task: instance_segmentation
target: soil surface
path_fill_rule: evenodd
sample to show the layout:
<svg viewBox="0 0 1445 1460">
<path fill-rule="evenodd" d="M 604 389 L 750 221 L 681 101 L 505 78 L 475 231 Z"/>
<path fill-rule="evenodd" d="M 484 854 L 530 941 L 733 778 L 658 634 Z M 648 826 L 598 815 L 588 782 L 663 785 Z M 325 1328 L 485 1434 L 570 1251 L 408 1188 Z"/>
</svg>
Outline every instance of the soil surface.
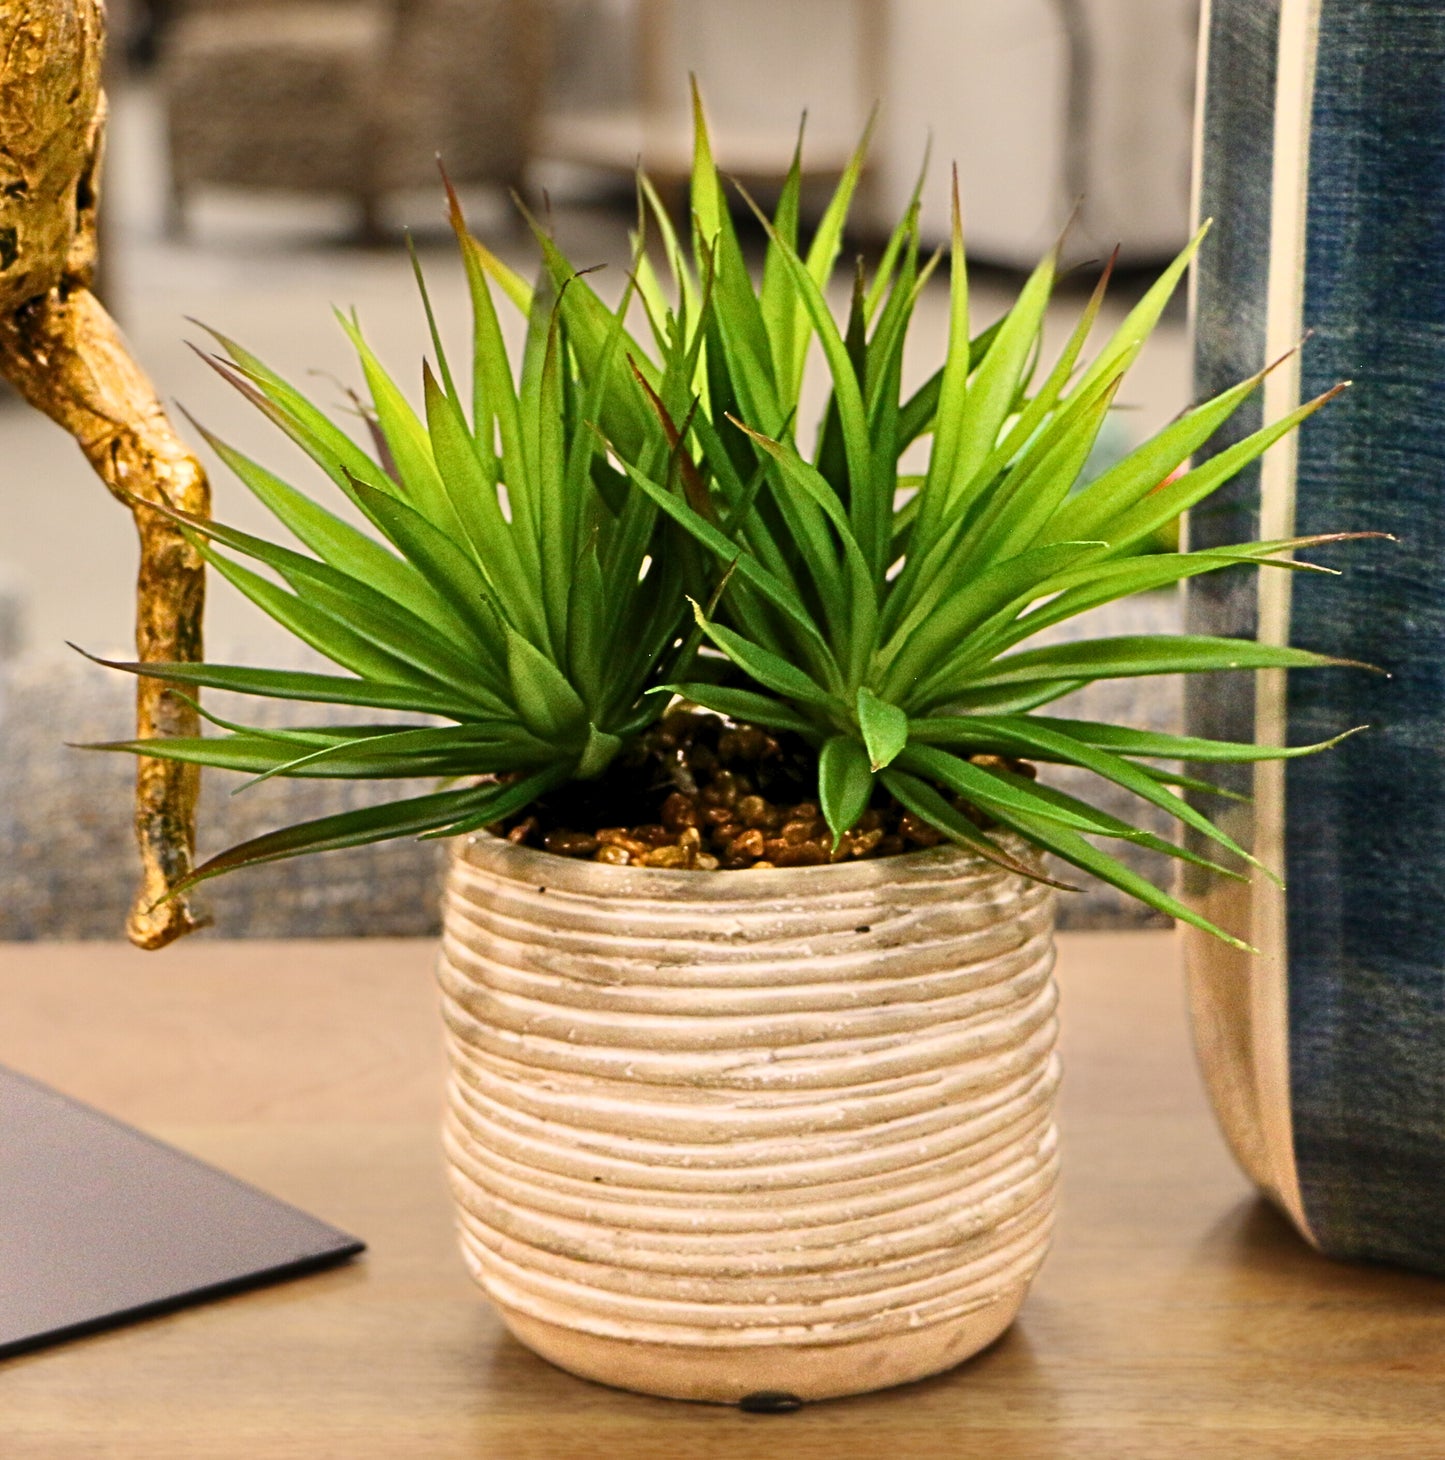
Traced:
<svg viewBox="0 0 1445 1460">
<path fill-rule="evenodd" d="M 791 867 L 893 855 L 939 844 L 944 837 L 880 789 L 855 827 L 836 846 L 817 803 L 817 754 L 798 736 L 735 723 L 710 714 L 681 709 L 671 712 L 594 782 L 572 782 L 491 829 L 508 840 L 567 856 L 613 864 L 701 870 Z M 982 827 L 989 822 L 965 802 L 954 802 Z M 1031 776 L 1032 767 L 1009 760 L 1008 768 Z M 978 756 L 976 763 L 1000 763 L 996 757 Z"/>
</svg>

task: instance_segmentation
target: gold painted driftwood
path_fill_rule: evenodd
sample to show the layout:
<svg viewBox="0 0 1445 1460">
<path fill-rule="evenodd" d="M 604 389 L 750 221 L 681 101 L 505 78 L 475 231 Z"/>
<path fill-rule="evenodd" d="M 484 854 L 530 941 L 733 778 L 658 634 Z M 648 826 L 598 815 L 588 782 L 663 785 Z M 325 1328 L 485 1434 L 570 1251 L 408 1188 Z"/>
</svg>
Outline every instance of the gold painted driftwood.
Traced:
<svg viewBox="0 0 1445 1460">
<path fill-rule="evenodd" d="M 207 513 L 209 496 L 204 470 L 172 429 L 149 381 L 133 359 L 115 324 L 89 289 L 95 266 L 97 184 L 104 137 L 105 100 L 101 85 L 105 17 L 100 0 L 0 0 L 0 373 L 72 435 L 108 488 L 125 502 L 166 500 L 191 513 Z M 126 928 L 132 943 L 158 949 L 199 925 L 184 895 L 158 902 L 192 867 L 198 769 L 146 758 L 138 762 L 135 820 L 144 877 Z M 142 661 L 198 660 L 202 649 L 203 564 L 175 528 L 157 513 L 138 507 L 134 513 L 140 541 L 136 638 Z M 138 681 L 137 720 L 141 736 L 200 733 L 196 712 L 159 680 Z"/>
</svg>

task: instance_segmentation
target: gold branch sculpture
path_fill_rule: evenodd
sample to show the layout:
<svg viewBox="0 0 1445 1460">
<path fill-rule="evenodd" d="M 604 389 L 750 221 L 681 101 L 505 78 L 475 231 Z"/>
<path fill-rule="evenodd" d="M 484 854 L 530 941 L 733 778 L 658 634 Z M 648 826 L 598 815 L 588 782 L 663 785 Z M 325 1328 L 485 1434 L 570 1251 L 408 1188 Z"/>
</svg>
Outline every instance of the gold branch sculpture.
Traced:
<svg viewBox="0 0 1445 1460">
<path fill-rule="evenodd" d="M 201 658 L 204 565 L 165 517 L 138 504 L 163 500 L 192 513 L 207 514 L 210 494 L 202 467 L 174 432 L 147 377 L 133 359 L 118 329 L 91 290 L 96 258 L 96 209 L 107 110 L 101 81 L 105 14 L 100 0 L 5 0 L 0 5 L 0 372 L 32 403 L 71 434 L 108 488 L 133 510 L 140 542 L 136 635 L 139 657 L 150 662 Z M 134 816 L 144 875 L 126 927 L 132 943 L 157 949 L 199 925 L 183 895 L 162 901 L 192 865 L 198 770 L 178 763 L 144 758 L 139 761 Z M 141 736 L 198 734 L 195 709 L 158 680 L 140 679 L 136 716 Z"/>
</svg>

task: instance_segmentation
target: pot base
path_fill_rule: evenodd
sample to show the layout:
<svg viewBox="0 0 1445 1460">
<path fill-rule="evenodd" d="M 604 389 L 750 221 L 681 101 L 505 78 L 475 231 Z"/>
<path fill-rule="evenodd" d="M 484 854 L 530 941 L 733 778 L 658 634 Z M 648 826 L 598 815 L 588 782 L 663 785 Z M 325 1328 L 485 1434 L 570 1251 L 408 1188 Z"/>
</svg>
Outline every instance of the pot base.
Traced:
<svg viewBox="0 0 1445 1460">
<path fill-rule="evenodd" d="M 1020 1281 L 980 1310 L 920 1328 L 870 1339 L 831 1344 L 730 1347 L 634 1341 L 569 1329 L 492 1300 L 510 1331 L 526 1347 L 566 1371 L 606 1385 L 658 1397 L 731 1404 L 760 1391 L 778 1391 L 808 1401 L 856 1395 L 915 1381 L 947 1371 L 982 1351 L 1004 1333 L 1016 1317 L 1029 1285 Z"/>
</svg>

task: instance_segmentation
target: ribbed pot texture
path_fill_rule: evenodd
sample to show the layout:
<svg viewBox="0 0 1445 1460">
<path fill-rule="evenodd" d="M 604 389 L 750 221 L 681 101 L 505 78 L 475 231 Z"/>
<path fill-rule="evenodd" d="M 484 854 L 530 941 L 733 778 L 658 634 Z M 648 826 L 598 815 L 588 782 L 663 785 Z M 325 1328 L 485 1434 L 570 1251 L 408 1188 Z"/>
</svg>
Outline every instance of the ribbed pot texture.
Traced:
<svg viewBox="0 0 1445 1460">
<path fill-rule="evenodd" d="M 763 1389 L 814 1399 L 873 1390 L 943 1371 L 985 1347 L 1011 1323 L 1048 1244 L 1057 1172 L 1052 893 L 952 847 L 825 867 L 724 873 L 622 868 L 561 858 L 482 835 L 459 842 L 448 884 L 440 973 L 451 1063 L 445 1141 L 465 1260 L 519 1340 L 572 1373 L 649 1394 L 732 1403 Z"/>
</svg>

